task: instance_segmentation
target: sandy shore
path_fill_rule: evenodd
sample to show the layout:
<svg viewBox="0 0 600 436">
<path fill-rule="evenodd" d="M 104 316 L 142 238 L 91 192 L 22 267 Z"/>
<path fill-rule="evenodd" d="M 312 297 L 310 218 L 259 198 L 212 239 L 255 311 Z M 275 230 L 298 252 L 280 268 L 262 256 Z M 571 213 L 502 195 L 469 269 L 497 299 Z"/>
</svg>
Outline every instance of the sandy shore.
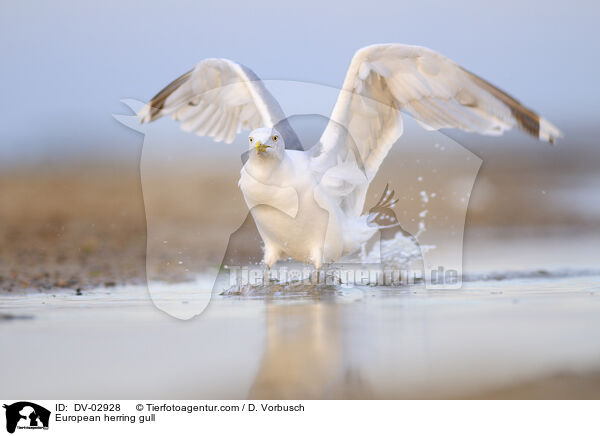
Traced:
<svg viewBox="0 0 600 436">
<path fill-rule="evenodd" d="M 114 177 L 106 171 L 67 170 L 58 172 L 39 170 L 20 171 L 12 174 L 3 173 L 0 179 L 0 191 L 2 207 L 0 215 L 0 286 L 3 291 L 26 288 L 44 290 L 59 288 L 83 289 L 98 285 L 113 286 L 118 283 L 144 281 L 145 237 L 145 221 L 139 177 L 120 168 L 114 168 Z"/>
<path fill-rule="evenodd" d="M 138 165 L 109 164 L 24 168 L 1 172 L 0 180 L 0 290 L 4 292 L 26 288 L 45 290 L 56 288 L 85 289 L 98 286 L 109 286 L 145 282 L 147 218 L 153 219 L 154 238 L 171 242 L 184 241 L 189 252 L 185 254 L 200 266 L 205 262 L 218 263 L 229 234 L 241 224 L 247 212 L 236 183 L 239 166 L 237 162 L 208 164 L 202 170 L 172 171 L 166 174 L 157 173 L 146 185 L 170 186 L 168 194 L 152 204 L 155 208 L 146 216 Z M 509 236 L 513 230 L 527 236 L 527 229 L 541 230 L 558 226 L 572 233 L 588 233 L 599 225 L 593 217 L 583 215 L 569 205 L 557 203 L 555 196 L 542 194 L 540 183 L 552 194 L 552 186 L 572 177 L 567 174 L 551 180 L 545 174 L 513 172 L 505 165 L 498 168 L 482 168 L 470 200 L 466 226 L 466 245 L 480 229 L 497 229 Z M 168 259 L 176 256 L 177 243 L 159 244 L 153 246 L 153 259 Z M 160 278 L 168 280 L 179 277 L 167 268 L 160 271 Z M 400 207 L 417 207 L 406 198 L 400 202 Z M 430 202 L 428 206 L 430 216 L 436 212 Z M 202 193 L 201 202 L 197 196 L 198 192 Z"/>
</svg>

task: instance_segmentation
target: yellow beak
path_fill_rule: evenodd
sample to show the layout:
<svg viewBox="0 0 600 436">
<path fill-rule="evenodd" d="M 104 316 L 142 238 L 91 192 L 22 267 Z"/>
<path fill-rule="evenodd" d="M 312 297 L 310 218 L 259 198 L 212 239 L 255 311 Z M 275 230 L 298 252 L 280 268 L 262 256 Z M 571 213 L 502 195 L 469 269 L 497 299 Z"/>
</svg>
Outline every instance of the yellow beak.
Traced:
<svg viewBox="0 0 600 436">
<path fill-rule="evenodd" d="M 267 148 L 270 148 L 270 146 L 264 144 L 259 141 L 256 141 L 255 144 L 255 149 L 257 153 L 265 152 Z"/>
</svg>

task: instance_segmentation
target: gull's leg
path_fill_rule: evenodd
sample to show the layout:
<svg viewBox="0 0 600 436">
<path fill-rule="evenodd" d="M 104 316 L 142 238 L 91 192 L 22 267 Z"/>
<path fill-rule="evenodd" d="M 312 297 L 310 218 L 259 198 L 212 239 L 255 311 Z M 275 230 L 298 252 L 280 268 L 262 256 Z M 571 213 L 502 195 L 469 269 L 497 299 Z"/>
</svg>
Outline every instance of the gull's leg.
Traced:
<svg viewBox="0 0 600 436">
<path fill-rule="evenodd" d="M 263 278 L 265 285 L 270 281 L 270 270 L 273 265 L 279 260 L 281 256 L 281 252 L 278 248 L 274 246 L 269 244 L 265 244 L 265 251 L 263 261 L 265 263 L 266 267 Z"/>
<path fill-rule="evenodd" d="M 280 259 L 281 253 L 277 248 L 271 247 L 265 247 L 265 252 L 263 260 L 268 269 L 269 269 Z"/>
<path fill-rule="evenodd" d="M 313 277 L 313 283 L 318 285 L 319 281 L 319 275 L 322 268 L 322 262 L 323 258 L 322 251 L 321 249 L 314 249 L 311 254 L 310 259 L 313 264 L 315 268 L 314 274 Z"/>
</svg>

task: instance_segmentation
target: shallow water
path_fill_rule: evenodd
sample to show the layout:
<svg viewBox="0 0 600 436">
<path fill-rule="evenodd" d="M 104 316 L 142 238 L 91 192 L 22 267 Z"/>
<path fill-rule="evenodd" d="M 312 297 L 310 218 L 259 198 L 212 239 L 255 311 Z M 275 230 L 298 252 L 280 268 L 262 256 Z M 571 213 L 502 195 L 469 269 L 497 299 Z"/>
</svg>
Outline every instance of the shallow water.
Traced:
<svg viewBox="0 0 600 436">
<path fill-rule="evenodd" d="M 247 297 L 215 295 L 206 312 L 190 321 L 179 321 L 155 309 L 144 286 L 94 290 L 79 296 L 70 290 L 54 294 L 32 293 L 3 297 L 0 306 L 0 338 L 5 352 L 0 364 L 0 382 L 4 397 L 163 398 L 438 398 L 480 396 L 504 387 L 559 374 L 586 373 L 600 368 L 600 276 L 571 273 L 547 277 L 529 277 L 468 281 L 461 290 L 435 291 L 418 288 L 343 288 Z M 35 377 L 17 377 L 13 374 L 35 374 Z"/>
</svg>

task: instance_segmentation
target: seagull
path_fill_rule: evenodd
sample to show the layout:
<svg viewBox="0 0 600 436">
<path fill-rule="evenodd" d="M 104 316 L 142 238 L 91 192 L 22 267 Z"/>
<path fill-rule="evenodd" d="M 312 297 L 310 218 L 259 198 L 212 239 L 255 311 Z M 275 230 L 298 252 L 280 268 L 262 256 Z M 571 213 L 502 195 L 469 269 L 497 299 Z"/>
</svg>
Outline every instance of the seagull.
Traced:
<svg viewBox="0 0 600 436">
<path fill-rule="evenodd" d="M 454 128 L 486 135 L 499 135 L 515 127 L 543 141 L 553 143 L 563 135 L 556 127 L 503 91 L 444 56 L 428 48 L 399 44 L 380 44 L 362 48 L 353 56 L 331 116 L 318 142 L 305 151 L 279 104 L 252 70 L 231 60 L 212 58 L 204 60 L 160 91 L 138 114 L 141 122 L 150 122 L 167 115 L 180 122 L 182 130 L 229 143 L 243 130 L 248 130 L 248 157 L 241 170 L 239 185 L 264 244 L 264 264 L 270 269 L 279 259 L 290 258 L 314 265 L 316 270 L 356 252 L 381 228 L 372 213 L 363 214 L 367 190 L 386 156 L 403 131 L 401 111 L 408 113 L 426 129 Z M 393 205 L 388 190 L 374 209 Z"/>
</svg>

